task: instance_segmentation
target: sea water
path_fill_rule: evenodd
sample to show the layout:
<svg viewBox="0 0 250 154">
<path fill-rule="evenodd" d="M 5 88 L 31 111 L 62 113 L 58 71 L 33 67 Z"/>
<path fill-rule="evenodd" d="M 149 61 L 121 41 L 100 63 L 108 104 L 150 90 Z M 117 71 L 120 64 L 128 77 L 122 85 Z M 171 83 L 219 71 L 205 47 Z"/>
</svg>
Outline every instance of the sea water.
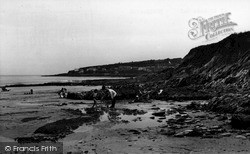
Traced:
<svg viewBox="0 0 250 154">
<path fill-rule="evenodd" d="M 0 86 L 10 85 L 19 84 L 39 84 L 53 82 L 76 82 L 84 80 L 88 80 L 105 79 L 125 79 L 121 77 L 69 77 L 51 76 L 45 77 L 38 75 L 0 75 Z"/>
</svg>

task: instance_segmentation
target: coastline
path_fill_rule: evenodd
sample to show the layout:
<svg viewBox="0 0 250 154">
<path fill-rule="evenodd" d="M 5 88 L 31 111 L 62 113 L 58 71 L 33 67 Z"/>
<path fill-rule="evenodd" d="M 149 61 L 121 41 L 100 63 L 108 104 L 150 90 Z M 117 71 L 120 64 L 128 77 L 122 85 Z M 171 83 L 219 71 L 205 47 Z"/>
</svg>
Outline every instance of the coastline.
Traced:
<svg viewBox="0 0 250 154">
<path fill-rule="evenodd" d="M 48 75 L 40 75 L 43 77 L 130 77 L 132 78 L 137 76 L 139 74 L 107 74 L 103 73 L 97 74 L 85 74 L 73 75 L 65 73 L 66 74 L 62 74 Z"/>
<path fill-rule="evenodd" d="M 2 86 L 0 87 L 27 87 L 44 86 L 94 86 L 99 85 L 114 84 L 118 83 L 122 81 L 123 82 L 128 82 L 134 80 L 132 79 L 98 79 L 96 80 L 84 80 L 77 82 L 53 82 L 34 84 L 13 84 Z"/>
</svg>

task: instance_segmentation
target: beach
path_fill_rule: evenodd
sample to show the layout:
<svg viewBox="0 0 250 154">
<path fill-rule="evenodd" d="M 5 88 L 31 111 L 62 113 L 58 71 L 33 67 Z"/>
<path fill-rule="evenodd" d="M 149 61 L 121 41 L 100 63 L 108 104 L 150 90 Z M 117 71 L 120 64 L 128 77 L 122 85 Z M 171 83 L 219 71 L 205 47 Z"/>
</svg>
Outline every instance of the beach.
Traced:
<svg viewBox="0 0 250 154">
<path fill-rule="evenodd" d="M 24 0 L 0 0 L 0 124 L 0 154 L 143 154 L 236 154 L 250 154 L 250 27 L 249 23 L 250 11 L 246 6 L 250 6 L 250 0 L 240 1 L 220 1 L 210 0 L 199 2 L 195 0 L 188 1 L 182 0 L 173 1 L 135 0 L 131 1 L 97 0 Z"/>
<path fill-rule="evenodd" d="M 104 104 L 99 102 L 97 109 L 100 114 L 96 117 L 91 114 L 88 116 L 85 109 L 91 107 L 93 100 L 75 100 L 60 98 L 57 92 L 62 88 L 57 86 L 46 86 L 44 87 L 12 87 L 9 92 L 1 92 L 0 109 L 1 107 L 1 124 L 0 129 L 2 133 L 0 138 L 1 142 L 14 141 L 15 139 L 22 138 L 25 140 L 38 135 L 35 132 L 47 124 L 57 122 L 63 119 L 67 119 L 71 120 L 78 117 L 94 118 L 89 121 L 83 118 L 79 124 L 68 132 L 63 130 L 58 134 L 57 142 L 63 142 L 64 146 L 64 153 L 237 153 L 248 153 L 250 149 L 250 142 L 249 137 L 244 138 L 236 137 L 240 132 L 240 130 L 232 131 L 229 124 L 225 121 L 221 121 L 217 120 L 220 116 L 214 113 L 208 113 L 198 110 L 199 111 L 188 110 L 184 113 L 170 112 L 173 108 L 177 108 L 191 103 L 192 101 L 179 102 L 175 101 L 167 101 L 153 100 L 149 103 L 142 102 L 132 103 L 128 103 L 132 100 L 118 100 L 115 110 L 107 109 Z M 200 136 L 184 136 L 178 137 L 166 133 L 169 125 L 168 120 L 175 118 L 182 114 L 186 114 L 198 121 L 188 125 L 184 122 L 185 126 L 175 129 L 179 132 L 191 129 L 201 124 L 205 127 L 219 126 L 227 130 L 220 132 L 218 131 L 214 137 L 208 138 Z M 94 89 L 100 89 L 102 86 L 66 86 L 65 88 L 71 92 L 88 91 Z M 154 116 L 153 113 L 163 111 L 169 114 L 162 116 Z M 30 89 L 34 89 L 34 94 L 26 94 Z M 230 135 L 226 136 L 221 135 L 226 132 L 230 132 Z M 195 101 L 203 104 L 207 101 Z M 81 113 L 78 112 L 80 109 Z"/>
</svg>

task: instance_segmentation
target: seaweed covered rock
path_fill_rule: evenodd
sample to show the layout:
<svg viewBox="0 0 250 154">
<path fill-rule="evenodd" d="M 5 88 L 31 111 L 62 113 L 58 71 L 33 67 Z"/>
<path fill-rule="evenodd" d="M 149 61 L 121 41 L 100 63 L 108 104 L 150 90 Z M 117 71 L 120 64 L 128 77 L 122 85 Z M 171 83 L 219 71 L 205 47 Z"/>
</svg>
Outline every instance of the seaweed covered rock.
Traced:
<svg viewBox="0 0 250 154">
<path fill-rule="evenodd" d="M 201 103 L 197 102 L 192 102 L 186 106 L 187 109 L 192 110 L 198 110 L 202 109 L 202 107 Z"/>
<path fill-rule="evenodd" d="M 69 99 L 81 100 L 85 98 L 85 93 L 76 92 L 78 93 L 69 92 L 67 96 L 68 100 Z"/>
</svg>

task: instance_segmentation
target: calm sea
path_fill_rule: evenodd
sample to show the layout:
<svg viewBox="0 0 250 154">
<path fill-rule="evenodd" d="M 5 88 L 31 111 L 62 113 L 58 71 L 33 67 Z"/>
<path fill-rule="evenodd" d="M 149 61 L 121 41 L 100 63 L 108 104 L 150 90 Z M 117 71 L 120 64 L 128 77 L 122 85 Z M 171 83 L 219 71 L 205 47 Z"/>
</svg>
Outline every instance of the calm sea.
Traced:
<svg viewBox="0 0 250 154">
<path fill-rule="evenodd" d="M 0 86 L 16 84 L 36 84 L 52 82 L 69 82 L 85 80 L 106 79 L 123 79 L 120 77 L 60 77 L 56 76 L 50 77 L 44 77 L 37 75 L 0 75 Z"/>
</svg>

